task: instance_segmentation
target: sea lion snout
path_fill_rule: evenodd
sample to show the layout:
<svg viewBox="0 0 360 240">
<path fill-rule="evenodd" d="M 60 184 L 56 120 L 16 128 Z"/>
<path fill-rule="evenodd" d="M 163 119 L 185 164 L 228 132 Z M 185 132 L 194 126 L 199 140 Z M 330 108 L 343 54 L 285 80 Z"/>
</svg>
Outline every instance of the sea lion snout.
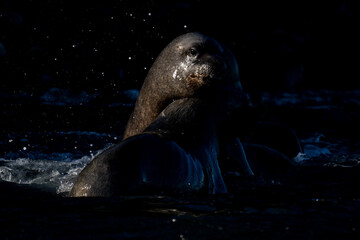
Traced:
<svg viewBox="0 0 360 240">
<path fill-rule="evenodd" d="M 204 54 L 204 56 L 202 56 L 201 61 L 204 64 L 200 67 L 203 68 L 206 72 L 210 73 L 208 75 L 212 78 L 222 78 L 227 70 L 227 65 L 225 59 L 221 56 L 217 54 Z"/>
<path fill-rule="evenodd" d="M 196 87 L 198 88 L 204 86 L 208 86 L 220 84 L 224 77 L 226 73 L 227 66 L 223 58 L 217 55 L 206 54 L 199 59 L 193 66 L 187 78 L 187 84 L 192 87 Z"/>
</svg>

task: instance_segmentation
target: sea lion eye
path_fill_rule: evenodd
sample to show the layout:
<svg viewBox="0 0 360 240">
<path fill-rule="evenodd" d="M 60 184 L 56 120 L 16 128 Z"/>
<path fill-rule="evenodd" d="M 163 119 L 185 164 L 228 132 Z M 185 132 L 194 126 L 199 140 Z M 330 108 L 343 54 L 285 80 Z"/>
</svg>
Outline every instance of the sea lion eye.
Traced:
<svg viewBox="0 0 360 240">
<path fill-rule="evenodd" d="M 194 57 L 198 55 L 198 51 L 196 49 L 192 48 L 191 48 L 188 53 L 189 53 L 189 55 Z"/>
</svg>

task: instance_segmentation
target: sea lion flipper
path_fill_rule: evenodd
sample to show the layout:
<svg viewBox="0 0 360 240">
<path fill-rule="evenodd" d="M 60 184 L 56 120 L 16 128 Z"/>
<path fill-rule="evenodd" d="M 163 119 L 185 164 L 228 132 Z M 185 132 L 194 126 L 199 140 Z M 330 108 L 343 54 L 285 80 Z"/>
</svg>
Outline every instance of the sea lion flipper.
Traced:
<svg viewBox="0 0 360 240">
<path fill-rule="evenodd" d="M 270 178 L 274 177 L 277 178 L 289 173 L 293 171 L 296 167 L 292 161 L 284 154 L 275 149 L 260 144 L 244 143 L 244 148 L 256 176 L 261 176 L 265 178 Z"/>
<path fill-rule="evenodd" d="M 233 140 L 227 143 L 226 147 L 226 151 L 228 158 L 232 159 L 235 164 L 237 168 L 239 168 L 244 175 L 249 176 L 254 176 L 254 173 L 252 169 L 246 156 L 244 148 L 242 144 L 238 138 L 234 138 Z"/>
</svg>

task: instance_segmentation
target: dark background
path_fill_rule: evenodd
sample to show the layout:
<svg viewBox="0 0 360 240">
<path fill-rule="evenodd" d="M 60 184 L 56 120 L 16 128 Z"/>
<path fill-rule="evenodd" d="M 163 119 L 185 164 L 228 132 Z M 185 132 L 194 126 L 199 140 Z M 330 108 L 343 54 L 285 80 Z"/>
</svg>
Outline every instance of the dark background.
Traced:
<svg viewBox="0 0 360 240">
<path fill-rule="evenodd" d="M 232 239 L 241 237 L 247 239 L 352 239 L 359 234 L 360 206 L 359 181 L 360 143 L 359 139 L 360 105 L 360 86 L 358 64 L 359 20 L 352 1 L 266 1 L 172 1 L 166 0 L 154 1 L 116 0 L 86 1 L 0 0 L 0 164 L 10 164 L 18 158 L 20 163 L 4 168 L 14 174 L 23 172 L 25 180 L 37 177 L 34 167 L 27 169 L 24 159 L 39 167 L 40 176 L 47 173 L 50 177 L 54 169 L 61 171 L 53 161 L 48 169 L 40 159 L 68 161 L 80 159 L 119 141 L 132 108 L 136 95 L 124 90 L 139 89 L 156 56 L 173 38 L 190 31 L 198 31 L 213 37 L 230 48 L 238 60 L 242 82 L 246 91 L 265 100 L 265 107 L 255 105 L 254 110 L 266 113 L 264 119 L 289 124 L 297 132 L 315 168 L 304 167 L 294 175 L 289 176 L 281 183 L 250 179 L 234 178 L 229 187 L 236 190 L 232 199 L 182 202 L 172 198 L 118 199 L 88 199 L 50 198 L 29 188 L 0 182 L 0 236 L 27 239 L 127 238 L 192 239 Z M 331 168 L 316 168 L 328 163 Z"/>
<path fill-rule="evenodd" d="M 0 64 L 1 94 L 11 94 L 34 97 L 39 96 L 52 87 L 65 88 L 75 92 L 97 93 L 109 97 L 116 97 L 122 89 L 139 88 L 154 60 L 161 50 L 175 37 L 188 31 L 198 31 L 213 37 L 230 48 L 238 60 L 243 84 L 246 90 L 269 90 L 338 89 L 350 89 L 359 87 L 359 72 L 356 66 L 358 55 L 356 47 L 358 42 L 356 21 L 358 20 L 353 11 L 352 1 L 337 0 L 327 4 L 301 1 L 269 1 L 265 3 L 258 1 L 172 1 L 75 1 L 62 1 L 0 0 Z"/>
<path fill-rule="evenodd" d="M 352 135 L 357 123 L 359 104 L 354 91 L 351 96 L 346 92 L 360 87 L 358 64 L 358 19 L 351 1 L 340 0 L 325 4 L 311 1 L 231 1 L 211 2 L 202 0 L 196 1 L 121 1 L 117 0 L 89 1 L 62 1 L 0 0 L 0 101 L 2 110 L 0 120 L 2 127 L 0 134 L 6 141 L 0 148 L 0 152 L 22 149 L 22 145 L 13 149 L 7 142 L 17 134 L 21 139 L 29 131 L 41 136 L 40 145 L 49 146 L 50 131 L 91 131 L 116 134 L 119 140 L 132 109 L 136 96 L 125 91 L 131 89 L 139 89 L 150 67 L 161 50 L 174 38 L 186 32 L 197 31 L 213 37 L 230 48 L 238 60 L 241 80 L 245 90 L 252 96 L 263 98 L 265 92 L 277 93 L 291 92 L 295 98 L 305 97 L 295 107 L 301 109 L 310 101 L 310 105 L 323 104 L 323 110 L 314 110 L 318 125 L 313 116 L 282 109 L 275 113 L 269 113 L 268 119 L 282 121 L 291 125 L 302 135 L 301 128 L 317 131 L 327 123 L 332 128 L 336 125 L 342 126 L 340 132 Z M 325 104 L 339 106 L 341 111 L 329 114 Z M 53 146 L 59 147 L 68 144 L 60 141 Z M 284 116 L 286 120 L 274 116 L 280 113 Z M 351 113 L 349 117 L 345 117 L 343 110 Z M 267 94 L 269 101 L 278 101 Z M 53 147 L 49 147 L 49 152 L 55 151 Z M 289 108 L 293 109 L 295 104 L 290 104 Z M 324 90 L 331 90 L 324 95 Z M 328 120 L 336 117 L 336 121 Z"/>
</svg>

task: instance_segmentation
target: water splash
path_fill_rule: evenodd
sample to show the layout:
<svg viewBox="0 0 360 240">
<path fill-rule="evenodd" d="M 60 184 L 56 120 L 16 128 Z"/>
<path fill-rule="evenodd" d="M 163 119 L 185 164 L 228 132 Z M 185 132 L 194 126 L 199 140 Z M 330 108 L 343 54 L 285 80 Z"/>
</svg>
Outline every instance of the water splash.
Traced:
<svg viewBox="0 0 360 240">
<path fill-rule="evenodd" d="M 86 156 L 79 159 L 66 161 L 42 160 L 27 159 L 23 158 L 15 160 L 8 160 L 0 159 L 0 180 L 21 184 L 33 184 L 42 185 L 47 188 L 53 189 L 59 194 L 65 194 L 70 191 L 78 175 L 81 171 L 93 158 L 89 156 Z"/>
</svg>

